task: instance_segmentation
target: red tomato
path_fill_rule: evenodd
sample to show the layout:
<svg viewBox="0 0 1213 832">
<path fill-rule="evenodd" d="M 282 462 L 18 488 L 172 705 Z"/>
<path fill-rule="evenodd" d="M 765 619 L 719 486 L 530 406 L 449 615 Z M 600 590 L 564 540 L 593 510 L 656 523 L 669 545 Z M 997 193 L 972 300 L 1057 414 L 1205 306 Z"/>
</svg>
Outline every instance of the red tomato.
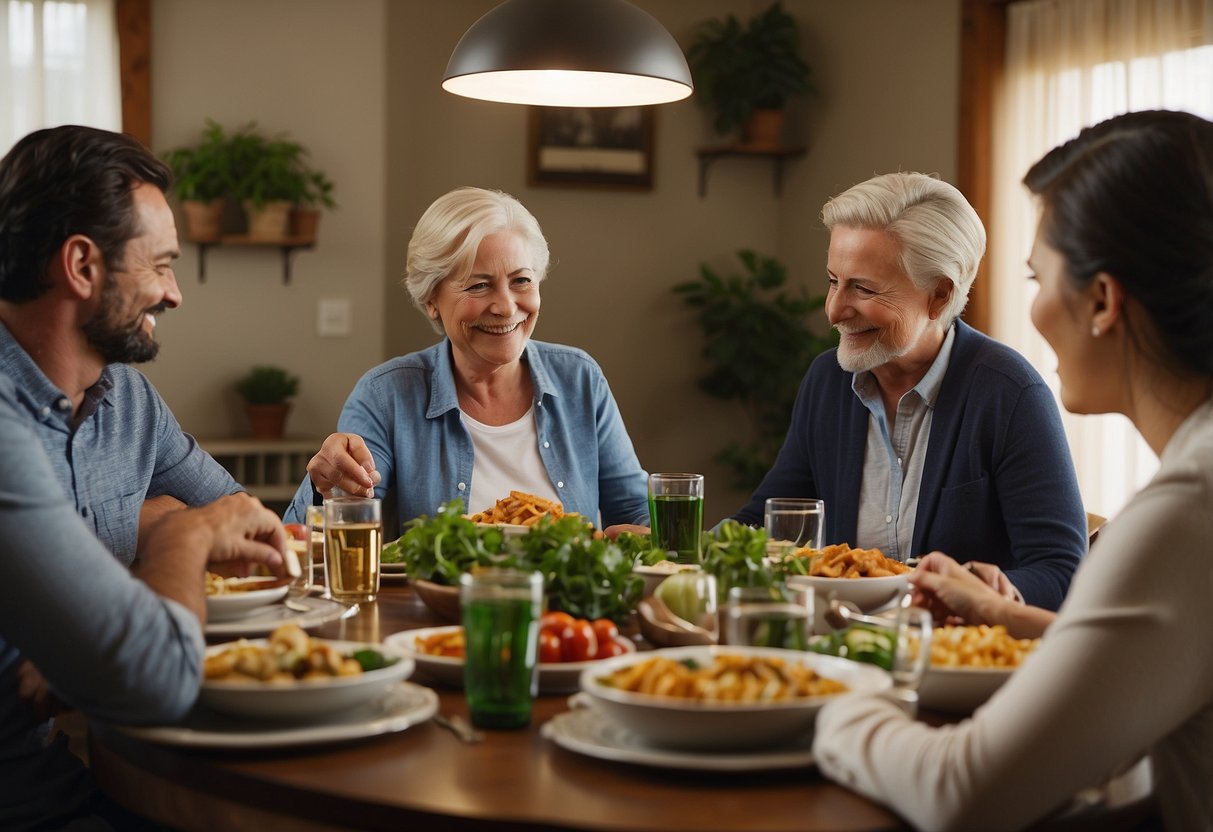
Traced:
<svg viewBox="0 0 1213 832">
<path fill-rule="evenodd" d="M 561 651 L 563 661 L 570 662 L 584 661 L 596 658 L 598 653 L 598 641 L 591 623 L 585 620 L 576 620 L 571 624 L 565 627 L 561 634 Z"/>
<path fill-rule="evenodd" d="M 603 659 L 620 655 L 630 651 L 630 642 L 626 643 L 624 638 L 618 636 L 607 640 L 599 642 L 598 648 L 597 659 Z"/>
<path fill-rule="evenodd" d="M 603 618 L 592 621 L 592 625 L 600 647 L 607 642 L 619 635 L 618 629 L 614 622 L 609 619 Z"/>
<path fill-rule="evenodd" d="M 568 626 L 573 624 L 576 620 L 569 614 L 562 611 L 550 611 L 543 614 L 541 618 L 541 630 L 554 630 L 558 636 Z"/>
<path fill-rule="evenodd" d="M 539 659 L 540 663 L 547 663 L 560 662 L 562 659 L 562 646 L 560 637 L 554 630 L 541 630 L 539 640 Z"/>
</svg>

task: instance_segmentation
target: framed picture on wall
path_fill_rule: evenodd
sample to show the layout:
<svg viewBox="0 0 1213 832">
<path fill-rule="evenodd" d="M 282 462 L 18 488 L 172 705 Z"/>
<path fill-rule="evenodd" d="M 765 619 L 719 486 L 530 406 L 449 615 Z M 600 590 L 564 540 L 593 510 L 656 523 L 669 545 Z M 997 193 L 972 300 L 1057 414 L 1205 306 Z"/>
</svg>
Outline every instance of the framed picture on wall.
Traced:
<svg viewBox="0 0 1213 832">
<path fill-rule="evenodd" d="M 528 132 L 528 184 L 535 186 L 594 187 L 651 191 L 653 183 L 653 139 L 655 114 L 652 107 L 591 108 L 531 107 Z"/>
</svg>

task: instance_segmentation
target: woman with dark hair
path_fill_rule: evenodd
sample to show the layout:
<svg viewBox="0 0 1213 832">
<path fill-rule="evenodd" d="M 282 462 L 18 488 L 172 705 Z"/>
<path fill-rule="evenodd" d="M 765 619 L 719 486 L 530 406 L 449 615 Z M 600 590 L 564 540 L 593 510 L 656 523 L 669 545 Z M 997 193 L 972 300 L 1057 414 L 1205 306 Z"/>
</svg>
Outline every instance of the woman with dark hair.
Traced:
<svg viewBox="0 0 1213 832">
<path fill-rule="evenodd" d="M 819 716 L 814 750 L 823 772 L 891 806 L 917 826 L 929 828 L 1019 828 L 1065 805 L 1072 796 L 1149 757 L 1158 805 L 1167 829 L 1210 828 L 1213 820 L 1213 642 L 1204 636 L 1213 628 L 1213 565 L 1208 546 L 1213 537 L 1213 123 L 1186 113 L 1129 113 L 1092 127 L 1038 161 L 1024 181 L 1039 198 L 1041 218 L 1029 265 L 1040 286 L 1031 311 L 1032 321 L 1057 354 L 1063 405 L 1075 413 L 1123 413 L 1160 457 L 1160 471 L 1115 520 L 1106 526 L 1076 575 L 1067 600 L 1057 614 L 1008 602 L 943 554 L 931 553 L 911 578 L 919 600 L 941 616 L 957 615 L 972 623 L 1005 624 L 1017 637 L 1045 635 L 1040 647 L 991 700 L 965 723 L 935 729 L 911 720 L 888 699 L 851 697 L 829 704 Z"/>
</svg>

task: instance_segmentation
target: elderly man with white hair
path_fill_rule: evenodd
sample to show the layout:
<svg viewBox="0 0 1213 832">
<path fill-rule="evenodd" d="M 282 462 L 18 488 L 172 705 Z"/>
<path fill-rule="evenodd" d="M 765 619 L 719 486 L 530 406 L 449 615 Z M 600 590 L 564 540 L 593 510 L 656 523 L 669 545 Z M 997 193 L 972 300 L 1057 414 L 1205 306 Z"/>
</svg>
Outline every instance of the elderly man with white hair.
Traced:
<svg viewBox="0 0 1213 832">
<path fill-rule="evenodd" d="M 826 502 L 826 542 L 880 549 L 901 561 L 939 549 L 960 561 L 1006 595 L 1049 609 L 1058 609 L 1087 546 L 1085 513 L 1055 400 L 1043 380 L 1021 355 L 959 321 L 985 248 L 986 236 L 978 215 L 955 187 L 919 172 L 876 176 L 827 201 L 822 216 L 830 235 L 826 313 L 840 335 L 839 347 L 818 357 L 809 368 L 798 394 L 786 440 L 771 470 L 734 520 L 760 524 L 766 497 L 815 497 Z"/>
</svg>

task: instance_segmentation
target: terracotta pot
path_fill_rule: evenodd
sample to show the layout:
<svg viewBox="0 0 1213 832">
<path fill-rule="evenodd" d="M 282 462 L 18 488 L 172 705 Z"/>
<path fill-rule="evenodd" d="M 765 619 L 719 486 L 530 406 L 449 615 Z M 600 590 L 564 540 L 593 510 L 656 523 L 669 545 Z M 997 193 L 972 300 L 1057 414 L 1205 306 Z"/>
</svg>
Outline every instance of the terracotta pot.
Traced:
<svg viewBox="0 0 1213 832">
<path fill-rule="evenodd" d="M 784 111 L 780 109 L 758 109 L 753 112 L 751 116 L 742 127 L 742 140 L 744 145 L 761 148 L 779 148 L 784 118 Z"/>
<path fill-rule="evenodd" d="M 291 210 L 289 226 L 291 238 L 299 238 L 314 244 L 317 236 L 320 214 L 319 210 L 295 207 Z"/>
<path fill-rule="evenodd" d="M 186 237 L 190 242 L 216 242 L 220 236 L 225 202 L 223 198 L 217 198 L 210 201 L 188 200 L 182 202 L 182 207 L 185 215 Z"/>
<path fill-rule="evenodd" d="M 246 200 L 243 205 L 248 223 L 248 236 L 253 239 L 266 240 L 280 240 L 286 238 L 289 225 L 290 213 L 292 206 L 291 202 L 280 200 L 267 202 L 259 208 L 255 207 L 250 200 Z"/>
<path fill-rule="evenodd" d="M 272 404 L 251 404 L 245 403 L 245 408 L 250 424 L 254 438 L 269 439 L 278 439 L 283 438 L 285 423 L 290 407 L 290 403 Z"/>
</svg>

